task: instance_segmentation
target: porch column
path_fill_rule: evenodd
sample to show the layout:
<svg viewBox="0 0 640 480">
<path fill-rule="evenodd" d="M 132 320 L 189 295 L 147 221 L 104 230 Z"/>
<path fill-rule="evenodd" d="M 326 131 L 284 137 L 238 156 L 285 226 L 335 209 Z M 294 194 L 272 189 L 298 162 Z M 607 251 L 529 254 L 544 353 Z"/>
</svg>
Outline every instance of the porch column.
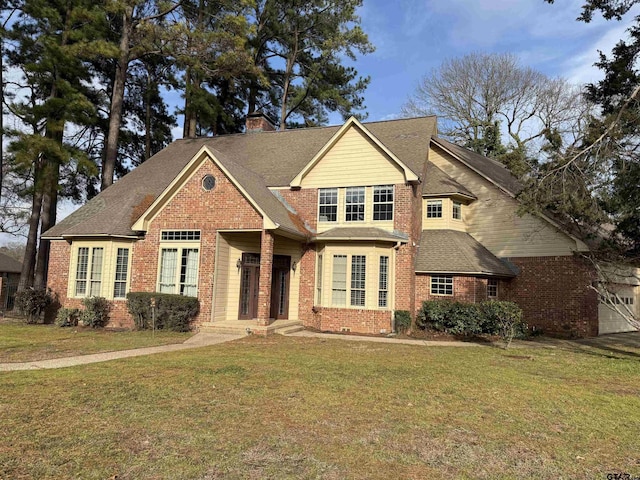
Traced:
<svg viewBox="0 0 640 480">
<path fill-rule="evenodd" d="M 257 316 L 258 314 L 258 324 L 262 326 L 267 326 L 270 322 L 271 298 L 272 275 L 273 263 L 274 237 L 270 231 L 263 230 L 261 236 L 260 269 Z"/>
</svg>

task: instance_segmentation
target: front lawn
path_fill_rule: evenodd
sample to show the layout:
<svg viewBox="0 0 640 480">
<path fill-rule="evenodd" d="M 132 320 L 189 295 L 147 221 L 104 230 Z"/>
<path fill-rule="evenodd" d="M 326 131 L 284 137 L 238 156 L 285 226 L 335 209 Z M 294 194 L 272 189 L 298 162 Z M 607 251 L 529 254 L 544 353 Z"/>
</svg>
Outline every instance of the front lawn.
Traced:
<svg viewBox="0 0 640 480">
<path fill-rule="evenodd" d="M 273 336 L 268 338 L 252 337 L 211 347 L 56 370 L 0 373 L 0 478 L 25 479 L 163 479 L 298 479 L 561 478 L 607 478 L 607 473 L 622 472 L 640 476 L 640 350 L 600 350 L 586 346 L 520 349 L 430 347 Z"/>
<path fill-rule="evenodd" d="M 22 362 L 64 357 L 87 354 L 122 350 L 175 343 L 182 343 L 193 334 L 160 331 L 156 331 L 154 335 L 149 331 L 120 332 L 82 327 L 72 328 L 63 328 L 52 325 L 28 325 L 18 321 L 4 320 L 0 322 L 0 363 L 9 362 Z"/>
</svg>

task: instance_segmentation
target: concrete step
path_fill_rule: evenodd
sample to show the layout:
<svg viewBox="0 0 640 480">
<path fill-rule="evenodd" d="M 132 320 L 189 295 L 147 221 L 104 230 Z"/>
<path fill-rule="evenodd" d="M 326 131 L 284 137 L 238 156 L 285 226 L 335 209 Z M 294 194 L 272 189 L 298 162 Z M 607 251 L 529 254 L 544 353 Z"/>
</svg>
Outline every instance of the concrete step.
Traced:
<svg viewBox="0 0 640 480">
<path fill-rule="evenodd" d="M 239 321 L 205 322 L 199 326 L 201 332 L 242 335 L 254 334 L 263 335 L 267 335 L 284 331 L 284 334 L 296 332 L 304 329 L 301 321 L 295 320 L 279 320 L 275 321 L 268 326 L 258 325 L 256 321 L 251 320 L 247 321 L 237 320 Z"/>
<path fill-rule="evenodd" d="M 304 330 L 304 327 L 301 325 L 296 325 L 287 327 L 285 327 L 277 330 L 274 332 L 283 335 L 287 335 Z"/>
</svg>

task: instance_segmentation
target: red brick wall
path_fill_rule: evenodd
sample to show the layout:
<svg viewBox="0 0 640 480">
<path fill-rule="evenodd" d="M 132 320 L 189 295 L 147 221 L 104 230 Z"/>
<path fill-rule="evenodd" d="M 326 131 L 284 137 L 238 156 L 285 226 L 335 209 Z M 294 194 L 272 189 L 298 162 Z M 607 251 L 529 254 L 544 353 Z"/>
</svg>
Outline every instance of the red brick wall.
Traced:
<svg viewBox="0 0 640 480">
<path fill-rule="evenodd" d="M 568 256 L 511 258 L 510 261 L 520 269 L 519 275 L 505 285 L 505 299 L 517 302 L 523 310 L 525 320 L 529 325 L 540 329 L 547 334 L 576 337 L 593 336 L 598 335 L 598 302 L 597 293 L 588 287 L 595 279 L 595 272 L 589 264 L 578 257 Z"/>
<path fill-rule="evenodd" d="M 307 326 L 312 326 L 322 331 L 341 331 L 344 327 L 355 333 L 379 334 L 384 329 L 387 333 L 391 332 L 391 312 L 387 311 L 356 309 L 346 309 L 322 307 L 316 307 L 316 311 L 311 322 L 304 324 Z"/>
<path fill-rule="evenodd" d="M 522 308 L 524 319 L 529 326 L 541 330 L 546 334 L 574 337 L 594 336 L 598 334 L 598 301 L 596 293 L 588 287 L 595 278 L 595 273 L 589 264 L 577 257 L 569 256 L 533 257 L 508 259 L 520 269 L 519 275 L 512 280 L 500 280 L 498 286 L 498 299 L 514 301 Z M 469 302 L 477 302 L 487 300 L 486 293 L 487 278 L 454 276 L 454 296 L 430 296 L 430 276 L 419 274 L 416 278 L 416 308 L 419 309 L 422 301 L 444 299 Z"/>
<path fill-rule="evenodd" d="M 394 229 L 409 235 L 408 242 L 398 248 L 395 258 L 395 310 L 406 310 L 410 312 L 415 312 L 415 266 L 416 246 L 419 241 L 421 202 L 417 187 L 409 185 L 395 185 Z"/>
<path fill-rule="evenodd" d="M 314 188 L 304 188 L 306 189 L 294 190 L 280 190 L 278 191 L 289 205 L 293 208 L 301 219 L 306 222 L 309 227 L 315 231 L 317 227 L 318 197 L 318 189 Z"/>
</svg>

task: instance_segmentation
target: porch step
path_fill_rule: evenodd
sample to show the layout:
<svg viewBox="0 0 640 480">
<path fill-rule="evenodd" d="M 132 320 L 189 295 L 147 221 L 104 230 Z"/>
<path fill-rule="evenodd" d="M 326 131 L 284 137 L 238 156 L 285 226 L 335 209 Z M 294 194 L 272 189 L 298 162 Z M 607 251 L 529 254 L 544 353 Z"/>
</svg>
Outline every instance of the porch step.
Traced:
<svg viewBox="0 0 640 480">
<path fill-rule="evenodd" d="M 275 333 L 287 334 L 302 330 L 304 329 L 300 320 L 277 320 L 267 326 L 258 325 L 256 320 L 230 320 L 232 321 L 209 322 L 205 322 L 200 325 L 200 331 L 206 332 L 226 334 L 234 334 L 238 335 L 247 334 L 267 335 Z"/>
</svg>

